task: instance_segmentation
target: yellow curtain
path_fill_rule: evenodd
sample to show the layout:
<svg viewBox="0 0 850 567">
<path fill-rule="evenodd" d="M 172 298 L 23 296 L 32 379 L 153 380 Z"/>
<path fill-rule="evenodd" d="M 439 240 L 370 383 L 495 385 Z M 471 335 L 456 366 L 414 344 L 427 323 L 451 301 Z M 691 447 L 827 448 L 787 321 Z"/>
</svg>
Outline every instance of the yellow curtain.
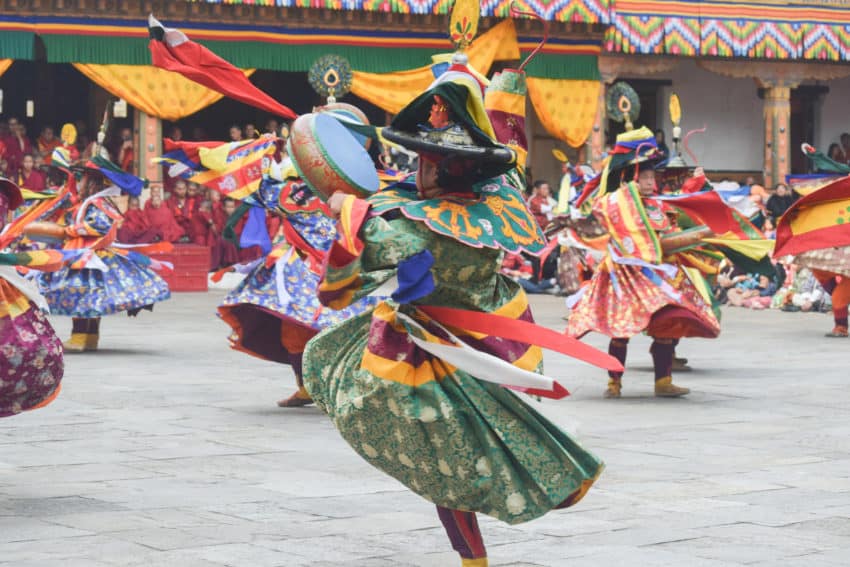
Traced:
<svg viewBox="0 0 850 567">
<path fill-rule="evenodd" d="M 400 72 L 379 74 L 354 71 L 351 92 L 360 97 L 393 114 L 397 113 L 412 100 L 426 89 L 435 80 L 430 66 Z M 483 75 L 488 73 L 494 60 L 512 60 L 520 57 L 515 28 L 512 20 L 505 20 L 477 38 L 467 52 L 472 68 Z"/>
<path fill-rule="evenodd" d="M 175 121 L 190 115 L 220 100 L 224 96 L 173 72 L 147 65 L 105 65 L 73 63 L 74 67 L 94 82 L 112 94 L 126 100 L 129 104 L 147 114 L 166 120 Z M 255 70 L 243 70 L 246 76 L 250 76 Z"/>
<path fill-rule="evenodd" d="M 0 59 L 0 76 L 2 76 L 9 68 L 12 65 L 13 61 L 12 59 Z"/>
<path fill-rule="evenodd" d="M 598 98 L 602 84 L 598 81 L 536 78 L 529 77 L 527 81 L 528 89 L 532 104 L 540 120 L 548 132 L 556 138 L 565 142 L 573 148 L 577 148 L 583 145 L 591 133 L 596 115 Z"/>
</svg>

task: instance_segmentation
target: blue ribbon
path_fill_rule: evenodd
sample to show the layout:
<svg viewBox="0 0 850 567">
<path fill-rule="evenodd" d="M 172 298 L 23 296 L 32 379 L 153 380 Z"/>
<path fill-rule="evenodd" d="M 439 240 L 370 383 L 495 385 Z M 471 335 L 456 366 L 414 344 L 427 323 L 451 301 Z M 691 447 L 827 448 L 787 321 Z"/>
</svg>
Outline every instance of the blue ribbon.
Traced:
<svg viewBox="0 0 850 567">
<path fill-rule="evenodd" d="M 248 248 L 255 245 L 260 246 L 263 254 L 267 254 L 271 249 L 272 246 L 265 220 L 266 216 L 265 210 L 260 207 L 251 207 L 248 212 L 248 218 L 243 228 L 239 243 L 240 248 Z"/>
<path fill-rule="evenodd" d="M 434 264 L 435 260 L 430 250 L 424 250 L 400 262 L 397 270 L 398 288 L 391 295 L 392 299 L 401 304 L 409 304 L 430 294 L 436 289 L 431 269 Z"/>
</svg>

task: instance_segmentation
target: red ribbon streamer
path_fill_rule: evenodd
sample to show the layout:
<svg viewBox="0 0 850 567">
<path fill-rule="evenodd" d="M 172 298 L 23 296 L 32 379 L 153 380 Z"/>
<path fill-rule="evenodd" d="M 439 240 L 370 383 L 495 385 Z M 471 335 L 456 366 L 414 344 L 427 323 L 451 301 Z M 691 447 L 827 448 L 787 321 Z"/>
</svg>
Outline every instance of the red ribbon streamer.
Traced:
<svg viewBox="0 0 850 567">
<path fill-rule="evenodd" d="M 429 306 L 416 306 L 422 311 L 444 325 L 538 346 L 561 353 L 609 371 L 622 372 L 625 368 L 616 358 L 576 339 L 530 322 L 510 318 L 494 314 L 443 307 Z"/>
</svg>

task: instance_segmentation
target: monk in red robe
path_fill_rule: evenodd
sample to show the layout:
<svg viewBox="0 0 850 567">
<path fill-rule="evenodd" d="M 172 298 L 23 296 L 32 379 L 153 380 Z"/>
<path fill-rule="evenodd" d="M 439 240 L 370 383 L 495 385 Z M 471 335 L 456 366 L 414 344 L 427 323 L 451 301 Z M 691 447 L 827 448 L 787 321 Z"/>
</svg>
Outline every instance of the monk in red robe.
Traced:
<svg viewBox="0 0 850 567">
<path fill-rule="evenodd" d="M 27 154 L 22 157 L 21 167 L 18 171 L 17 178 L 17 184 L 20 188 L 24 188 L 36 192 L 43 192 L 46 186 L 46 180 L 44 174 L 34 168 L 35 162 L 33 155 Z"/>
<path fill-rule="evenodd" d="M 185 181 L 181 180 L 174 185 L 174 192 L 166 203 L 172 214 L 174 219 L 187 237 L 191 235 L 192 226 L 191 225 L 191 220 L 196 208 L 194 200 L 188 196 L 188 189 Z"/>
<path fill-rule="evenodd" d="M 139 244 L 150 243 L 161 240 L 161 236 L 157 230 L 153 228 L 145 212 L 141 209 L 139 197 L 130 197 L 128 201 L 128 209 L 124 214 L 123 221 L 117 233 L 118 241 L 122 243 L 131 244 Z"/>
<path fill-rule="evenodd" d="M 145 215 L 150 225 L 157 233 L 162 241 L 175 243 L 179 240 L 186 234 L 176 221 L 170 208 L 164 204 L 161 195 L 155 193 L 145 206 Z"/>
</svg>

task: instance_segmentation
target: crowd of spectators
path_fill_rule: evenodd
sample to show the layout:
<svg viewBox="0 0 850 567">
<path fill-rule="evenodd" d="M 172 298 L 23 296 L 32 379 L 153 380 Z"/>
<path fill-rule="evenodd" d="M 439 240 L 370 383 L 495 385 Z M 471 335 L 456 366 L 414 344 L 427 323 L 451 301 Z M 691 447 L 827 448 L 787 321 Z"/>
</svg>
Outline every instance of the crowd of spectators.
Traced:
<svg viewBox="0 0 850 567">
<path fill-rule="evenodd" d="M 827 157 L 841 164 L 850 165 L 850 133 L 844 133 L 839 136 L 839 142 L 830 144 L 827 151 Z"/>
<path fill-rule="evenodd" d="M 830 297 L 809 269 L 797 267 L 775 258 L 747 270 L 726 260 L 721 265 L 720 273 L 712 279 L 715 299 L 718 303 L 736 307 L 756 309 L 781 309 L 785 311 L 803 311 L 828 312 L 831 308 Z M 596 251 L 584 249 L 571 243 L 565 233 L 561 231 L 559 245 L 542 260 L 529 254 L 505 254 L 501 272 L 517 281 L 530 293 L 544 293 L 570 295 L 592 276 L 594 264 L 600 259 Z M 771 191 L 759 184 L 754 177 L 748 177 L 742 185 L 726 181 L 712 184 L 727 203 L 757 222 L 768 240 L 775 238 L 777 222 L 799 197 L 785 183 L 779 183 Z M 549 183 L 537 179 L 529 189 L 526 200 L 530 210 L 541 228 L 551 227 L 557 204 Z"/>
<path fill-rule="evenodd" d="M 130 244 L 165 242 L 206 246 L 210 249 L 210 269 L 213 270 L 239 262 L 246 262 L 259 257 L 262 253 L 258 245 L 239 249 L 233 241 L 238 241 L 248 216 L 232 218 L 239 204 L 232 199 L 222 197 L 219 192 L 179 178 L 172 178 L 163 174 L 163 186 L 153 185 L 144 205 L 137 197 L 128 198 L 118 234 L 119 241 Z M 72 146 L 64 145 L 52 126 L 44 126 L 37 138 L 31 139 L 27 134 L 26 125 L 17 118 L 13 117 L 0 122 L 0 175 L 14 180 L 20 187 L 36 192 L 44 191 L 50 185 L 47 176 L 53 150 L 61 145 L 67 147 L 72 161 L 89 158 L 95 150 L 95 143 L 88 137 L 86 125 L 82 121 L 75 124 L 77 136 Z M 132 132 L 130 128 L 119 128 L 97 151 L 125 171 L 136 173 Z M 229 141 L 238 141 L 259 136 L 260 132 L 252 123 L 243 126 L 233 125 L 226 131 Z M 266 225 L 271 239 L 278 233 L 279 221 L 275 218 L 269 218 Z M 184 140 L 180 126 L 173 126 L 166 135 L 176 141 Z M 199 127 L 192 130 L 192 141 L 203 141 L 207 139 L 206 132 Z M 263 132 L 278 132 L 279 123 L 271 118 L 265 125 Z M 228 221 L 232 224 L 233 239 L 224 238 Z"/>
<path fill-rule="evenodd" d="M 74 124 L 77 134 L 73 144 L 66 146 L 57 134 L 57 129 L 49 125 L 42 127 L 36 138 L 30 137 L 25 123 L 17 117 L 11 117 L 7 120 L 0 120 L 0 175 L 14 180 L 20 187 L 33 191 L 44 191 L 47 181 L 44 167 L 51 163 L 53 150 L 61 145 L 67 147 L 72 161 L 76 161 L 81 158 L 89 158 L 95 150 L 95 143 L 88 137 L 85 122 L 79 121 Z M 134 152 L 131 128 L 118 128 L 114 134 L 100 149 L 100 153 L 128 172 L 133 171 Z"/>
<path fill-rule="evenodd" d="M 240 262 L 247 262 L 257 258 L 262 254 L 260 246 L 237 247 L 234 240 L 239 240 L 248 215 L 236 219 L 237 202 L 229 197 L 222 198 L 221 194 L 212 189 L 206 189 L 196 183 L 178 179 L 169 193 L 158 187 L 151 188 L 150 197 L 143 207 L 137 197 L 130 197 L 118 235 L 120 241 L 128 244 L 158 242 L 170 242 L 176 244 L 192 244 L 208 247 L 210 251 L 210 269 L 214 270 Z M 270 238 L 274 238 L 280 227 L 277 217 L 268 216 L 266 225 Z M 232 224 L 233 239 L 225 238 L 227 224 Z"/>
</svg>

